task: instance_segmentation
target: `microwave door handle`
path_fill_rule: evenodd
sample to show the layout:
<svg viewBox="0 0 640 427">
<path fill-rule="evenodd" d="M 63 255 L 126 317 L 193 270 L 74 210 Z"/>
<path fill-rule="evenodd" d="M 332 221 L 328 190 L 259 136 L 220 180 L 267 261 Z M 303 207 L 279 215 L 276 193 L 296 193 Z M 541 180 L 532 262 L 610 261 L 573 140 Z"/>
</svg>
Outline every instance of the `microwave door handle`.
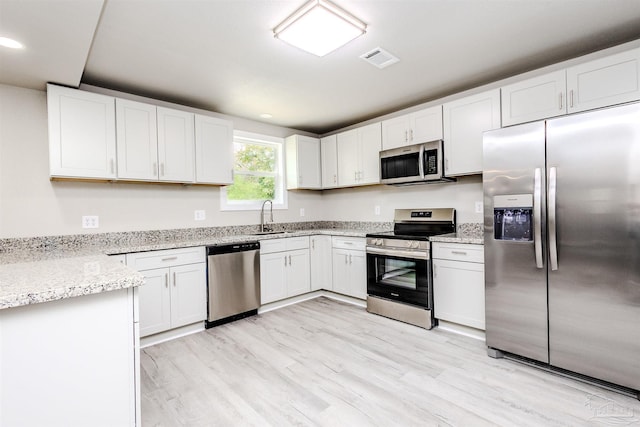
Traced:
<svg viewBox="0 0 640 427">
<path fill-rule="evenodd" d="M 419 171 L 420 177 L 423 181 L 425 179 L 424 162 L 425 149 L 424 145 L 420 145 L 419 158 Z"/>
</svg>

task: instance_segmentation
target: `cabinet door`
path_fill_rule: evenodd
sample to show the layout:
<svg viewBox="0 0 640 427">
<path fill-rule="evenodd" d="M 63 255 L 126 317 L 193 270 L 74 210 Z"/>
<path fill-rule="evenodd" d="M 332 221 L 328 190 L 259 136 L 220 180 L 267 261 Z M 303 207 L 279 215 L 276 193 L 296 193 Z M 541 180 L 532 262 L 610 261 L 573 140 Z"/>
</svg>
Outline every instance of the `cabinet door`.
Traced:
<svg viewBox="0 0 640 427">
<path fill-rule="evenodd" d="M 332 269 L 332 241 L 331 236 L 319 235 L 310 237 L 311 246 L 310 251 L 310 267 L 311 291 L 322 289 L 333 290 Z"/>
<path fill-rule="evenodd" d="M 288 264 L 285 270 L 287 286 L 287 297 L 294 296 L 310 292 L 311 289 L 310 284 L 309 249 L 300 249 L 302 250 L 291 251 L 287 252 L 287 256 Z"/>
<path fill-rule="evenodd" d="M 357 184 L 375 184 L 380 182 L 380 166 L 379 153 L 381 149 L 381 123 L 380 122 L 362 127 L 358 129 L 359 137 L 359 153 L 358 158 L 360 165 Z"/>
<path fill-rule="evenodd" d="M 410 115 L 401 116 L 382 121 L 381 126 L 382 135 L 381 148 L 384 150 L 396 148 L 412 144 L 409 139 L 410 119 Z"/>
<path fill-rule="evenodd" d="M 338 184 L 340 187 L 356 185 L 357 179 L 359 161 L 358 156 L 359 152 L 358 143 L 358 133 L 357 129 L 347 131 L 337 134 L 337 150 L 338 180 Z"/>
<path fill-rule="evenodd" d="M 484 264 L 478 263 L 462 262 L 438 259 L 433 259 L 434 275 L 434 314 L 436 318 L 479 329 L 485 330 L 485 306 L 484 283 Z"/>
<path fill-rule="evenodd" d="M 261 304 L 265 304 L 286 298 L 287 296 L 285 272 L 286 264 L 288 261 L 286 252 L 278 252 L 280 253 L 261 254 L 260 259 L 260 280 Z"/>
<path fill-rule="evenodd" d="M 350 280 L 349 275 L 350 270 L 349 265 L 349 252 L 348 250 L 332 248 L 332 255 L 333 291 L 340 294 L 351 295 L 351 287 L 349 281 Z"/>
<path fill-rule="evenodd" d="M 555 72 L 512 84 L 501 88 L 502 110 L 502 126 L 518 124 L 566 114 L 567 110 L 566 89 L 566 70 Z"/>
<path fill-rule="evenodd" d="M 116 173 L 115 98 L 107 96 L 60 87 L 48 84 L 47 89 L 49 140 L 50 175 L 60 177 L 73 177 L 107 179 L 115 179 Z"/>
<path fill-rule="evenodd" d="M 118 178 L 123 179 L 148 180 L 157 180 L 158 176 L 157 153 L 157 131 L 156 106 L 122 99 L 116 99 L 116 117 L 117 161 L 117 170 Z"/>
<path fill-rule="evenodd" d="M 197 322 L 202 321 L 206 318 L 206 303 L 207 299 L 206 290 L 206 263 L 199 263 L 174 267 L 170 268 L 171 310 L 171 327 L 173 328 Z"/>
<path fill-rule="evenodd" d="M 169 268 L 141 271 L 145 278 L 145 284 L 139 287 L 139 312 L 140 336 L 142 337 L 167 330 L 171 328 L 171 293 L 169 287 Z"/>
<path fill-rule="evenodd" d="M 357 298 L 366 299 L 367 295 L 367 291 L 366 286 L 367 286 L 366 255 L 364 251 L 349 251 L 349 279 L 350 295 Z"/>
<path fill-rule="evenodd" d="M 415 112 L 411 114 L 411 127 L 409 133 L 409 138 L 412 144 L 420 143 L 443 139 L 443 124 L 442 105 L 428 108 Z"/>
<path fill-rule="evenodd" d="M 620 53 L 573 67 L 567 69 L 567 85 L 569 101 L 569 106 L 568 110 L 570 113 L 588 110 L 633 101 L 640 99 L 640 48 Z"/>
<path fill-rule="evenodd" d="M 194 114 L 186 112 L 161 107 L 157 107 L 157 123 L 158 129 L 157 136 L 158 146 L 159 180 L 163 181 L 184 182 L 194 182 L 195 175 L 194 143 Z"/>
<path fill-rule="evenodd" d="M 219 184 L 233 184 L 233 177 L 232 173 L 234 160 L 233 155 L 233 123 L 229 121 L 207 116 L 199 115 L 195 115 L 196 176 L 196 182 L 200 183 Z"/>
<path fill-rule="evenodd" d="M 443 108 L 444 114 L 444 140 L 445 174 L 451 176 L 482 173 L 483 145 L 483 131 L 500 128 L 500 90 L 496 89 L 444 104 Z"/>
<path fill-rule="evenodd" d="M 321 184 L 320 143 L 319 139 L 300 135 L 294 135 L 286 138 L 286 153 L 287 189 L 321 189 Z"/>
<path fill-rule="evenodd" d="M 337 135 L 332 135 L 321 139 L 321 159 L 322 171 L 321 175 L 322 179 L 322 188 L 334 188 L 338 186 L 337 143 Z"/>
</svg>

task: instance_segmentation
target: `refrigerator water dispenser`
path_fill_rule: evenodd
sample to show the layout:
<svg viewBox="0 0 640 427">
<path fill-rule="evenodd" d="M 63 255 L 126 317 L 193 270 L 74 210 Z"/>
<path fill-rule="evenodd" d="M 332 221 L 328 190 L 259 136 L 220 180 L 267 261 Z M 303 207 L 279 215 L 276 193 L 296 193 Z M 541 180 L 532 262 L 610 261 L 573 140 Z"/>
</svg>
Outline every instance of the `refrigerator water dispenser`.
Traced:
<svg viewBox="0 0 640 427">
<path fill-rule="evenodd" d="M 520 241 L 533 241 L 533 194 L 521 194 L 519 195 L 502 195 L 494 196 L 494 238 L 497 240 Z"/>
</svg>

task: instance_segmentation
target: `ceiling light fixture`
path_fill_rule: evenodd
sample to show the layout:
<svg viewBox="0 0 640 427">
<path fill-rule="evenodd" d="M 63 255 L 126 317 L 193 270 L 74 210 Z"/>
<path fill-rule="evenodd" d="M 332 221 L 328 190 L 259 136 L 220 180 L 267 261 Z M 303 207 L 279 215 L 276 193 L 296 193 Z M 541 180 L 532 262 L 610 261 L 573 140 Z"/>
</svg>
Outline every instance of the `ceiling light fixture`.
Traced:
<svg viewBox="0 0 640 427">
<path fill-rule="evenodd" d="M 24 46 L 22 44 L 15 40 L 8 38 L 4 37 L 0 37 L 0 46 L 1 46 L 14 49 L 22 49 Z"/>
<path fill-rule="evenodd" d="M 315 55 L 322 57 L 353 40 L 366 32 L 366 24 L 327 0 L 311 0 L 287 18 L 274 29 L 274 36 L 292 45 Z"/>
</svg>

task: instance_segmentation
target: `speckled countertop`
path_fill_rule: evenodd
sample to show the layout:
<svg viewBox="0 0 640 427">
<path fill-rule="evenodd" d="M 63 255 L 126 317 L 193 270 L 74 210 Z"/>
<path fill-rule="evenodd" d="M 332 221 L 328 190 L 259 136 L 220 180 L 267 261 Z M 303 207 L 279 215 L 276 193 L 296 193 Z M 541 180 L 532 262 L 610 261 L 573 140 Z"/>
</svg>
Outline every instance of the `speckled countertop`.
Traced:
<svg viewBox="0 0 640 427">
<path fill-rule="evenodd" d="M 199 246 L 206 246 L 319 234 L 340 236 L 363 237 L 368 233 L 390 230 L 393 223 L 351 222 L 320 222 L 277 224 L 275 229 L 286 233 L 257 235 L 257 226 L 238 226 L 177 230 L 160 230 L 140 232 L 129 232 L 13 239 L 0 239 L 0 309 L 16 307 L 143 285 L 145 280 L 140 273 L 122 264 L 108 255 Z M 432 241 L 482 244 L 482 224 L 460 224 L 456 233 L 434 237 Z"/>
<path fill-rule="evenodd" d="M 318 234 L 364 237 L 366 233 L 390 228 L 388 223 L 313 223 L 318 229 L 303 223 L 303 229 L 293 229 L 285 233 L 261 235 L 253 234 L 258 231 L 255 226 L 226 227 L 214 227 L 206 229 L 162 230 L 148 232 L 108 233 L 91 235 L 59 236 L 17 239 L 0 239 L 0 309 L 10 308 L 144 285 L 143 275 L 107 255 L 198 246 L 205 246 L 263 240 L 278 238 Z M 283 229 L 288 224 L 279 224 Z M 335 228 L 340 224 L 345 228 Z"/>
<path fill-rule="evenodd" d="M 484 244 L 483 224 L 470 223 L 468 224 L 460 224 L 456 233 L 445 234 L 431 237 L 428 239 L 433 242 L 457 243 L 470 244 Z"/>
</svg>

